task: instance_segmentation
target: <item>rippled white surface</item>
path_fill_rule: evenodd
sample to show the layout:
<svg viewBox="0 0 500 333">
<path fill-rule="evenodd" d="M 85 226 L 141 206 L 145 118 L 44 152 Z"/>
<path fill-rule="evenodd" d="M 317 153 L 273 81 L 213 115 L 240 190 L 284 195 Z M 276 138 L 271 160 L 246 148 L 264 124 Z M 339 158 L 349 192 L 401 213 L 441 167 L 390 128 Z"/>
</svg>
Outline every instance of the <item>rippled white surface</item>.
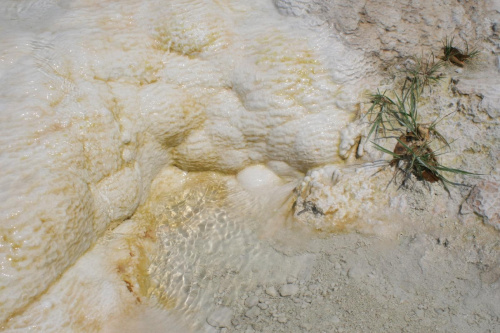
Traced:
<svg viewBox="0 0 500 333">
<path fill-rule="evenodd" d="M 155 200 L 149 202 L 144 212 L 137 217 L 144 216 L 151 218 L 151 211 L 158 226 L 158 247 L 153 257 L 149 270 L 151 281 L 150 297 L 157 300 L 181 316 L 196 331 L 211 331 L 204 319 L 220 306 L 229 306 L 247 291 L 263 283 L 283 283 L 289 275 L 297 276 L 300 271 L 311 264 L 308 255 L 286 256 L 275 251 L 265 240 L 265 231 L 271 228 L 267 223 L 279 213 L 269 208 L 279 208 L 280 204 L 289 207 L 287 200 L 294 185 L 266 184 L 267 195 L 256 196 L 245 192 L 237 182 L 231 177 L 214 174 L 195 174 L 186 176 L 185 183 L 172 194 L 169 187 L 159 183 L 153 189 Z"/>
<path fill-rule="evenodd" d="M 0 6 L 0 112 L 1 226 L 0 263 L 2 278 L 0 282 L 0 322 L 20 312 L 28 316 L 11 322 L 13 326 L 33 325 L 29 305 L 83 255 L 109 227 L 129 218 L 148 195 L 149 185 L 163 166 L 173 164 L 187 171 L 209 170 L 233 173 L 253 164 L 281 161 L 302 172 L 315 165 L 339 162 L 340 131 L 351 121 L 358 88 L 352 85 L 368 70 L 362 57 L 346 47 L 327 29 L 305 25 L 301 20 L 280 16 L 271 1 L 129 1 L 4 1 Z M 229 229 L 234 220 L 221 214 L 214 222 Z M 77 330 L 79 326 L 69 321 L 67 328 Z M 201 220 L 195 223 L 197 228 L 209 223 Z M 74 288 L 62 289 L 61 293 L 73 293 Z M 165 236 L 162 245 L 168 247 L 169 238 Z"/>
</svg>

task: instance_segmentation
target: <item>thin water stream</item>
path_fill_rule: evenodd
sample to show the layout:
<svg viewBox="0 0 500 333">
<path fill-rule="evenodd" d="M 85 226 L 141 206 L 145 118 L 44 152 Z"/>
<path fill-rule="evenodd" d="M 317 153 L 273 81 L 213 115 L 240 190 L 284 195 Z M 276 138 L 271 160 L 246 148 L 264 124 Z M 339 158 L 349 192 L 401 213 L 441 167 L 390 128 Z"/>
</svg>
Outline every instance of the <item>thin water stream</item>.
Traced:
<svg viewBox="0 0 500 333">
<path fill-rule="evenodd" d="M 220 307 L 230 307 L 250 290 L 258 286 L 285 283 L 288 276 L 300 277 L 312 263 L 308 254 L 287 256 L 275 250 L 269 241 L 270 230 L 284 227 L 284 221 L 291 210 L 290 199 L 293 195 L 293 183 L 285 184 L 275 176 L 278 183 L 261 183 L 254 187 L 252 192 L 246 191 L 234 177 L 209 172 L 184 174 L 185 178 L 173 192 L 171 182 L 165 183 L 160 182 L 152 188 L 152 196 L 134 218 L 139 224 L 143 218 L 157 227 L 157 248 L 150 254 L 151 262 L 148 272 L 150 283 L 148 296 L 175 313 L 182 315 L 184 321 L 191 324 L 195 331 L 210 329 L 206 321 L 207 316 Z M 272 226 L 273 221 L 281 226 Z M 273 232 L 271 237 L 280 237 Z M 183 173 L 178 173 L 176 177 L 182 177 Z M 259 182 L 258 177 L 251 181 Z"/>
</svg>

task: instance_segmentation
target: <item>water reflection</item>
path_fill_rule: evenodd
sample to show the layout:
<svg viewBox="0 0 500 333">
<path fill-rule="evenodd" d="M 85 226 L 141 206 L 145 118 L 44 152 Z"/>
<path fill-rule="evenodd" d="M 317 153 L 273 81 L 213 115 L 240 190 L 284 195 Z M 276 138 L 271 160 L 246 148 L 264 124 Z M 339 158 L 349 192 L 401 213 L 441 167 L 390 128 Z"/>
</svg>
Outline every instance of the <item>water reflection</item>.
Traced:
<svg viewBox="0 0 500 333">
<path fill-rule="evenodd" d="M 149 296 L 174 312 L 178 312 L 198 331 L 206 324 L 205 318 L 215 307 L 230 306 L 246 291 L 260 284 L 283 282 L 291 272 L 297 273 L 307 261 L 303 255 L 286 257 L 272 248 L 266 240 L 260 237 L 262 228 L 269 221 L 270 211 L 264 202 L 243 190 L 233 178 L 212 173 L 190 173 L 180 188 L 173 193 L 169 186 L 155 188 L 154 201 L 145 206 L 153 216 L 157 225 L 157 250 L 153 257 L 149 271 L 150 283 Z M 149 216 L 145 210 L 142 216 Z"/>
</svg>

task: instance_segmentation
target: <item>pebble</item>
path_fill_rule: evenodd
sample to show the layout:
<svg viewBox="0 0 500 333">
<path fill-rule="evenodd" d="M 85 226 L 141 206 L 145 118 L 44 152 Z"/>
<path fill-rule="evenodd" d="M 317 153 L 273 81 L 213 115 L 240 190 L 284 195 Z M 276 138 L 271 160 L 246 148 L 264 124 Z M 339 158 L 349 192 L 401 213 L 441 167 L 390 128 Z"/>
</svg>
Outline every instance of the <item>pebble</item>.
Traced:
<svg viewBox="0 0 500 333">
<path fill-rule="evenodd" d="M 274 286 L 271 286 L 266 289 L 266 294 L 268 294 L 270 296 L 274 297 L 278 296 L 278 292 L 276 290 Z"/>
<path fill-rule="evenodd" d="M 300 326 L 302 329 L 308 331 L 312 329 L 312 325 L 308 323 L 301 323 Z"/>
<path fill-rule="evenodd" d="M 221 328 L 230 327 L 231 325 L 231 321 L 233 314 L 232 310 L 230 308 L 226 307 L 220 307 L 210 314 L 207 318 L 207 323 L 212 326 L 217 328 Z"/>
<path fill-rule="evenodd" d="M 277 321 L 281 323 L 285 323 L 289 320 L 285 317 L 280 317 L 282 316 L 278 317 Z"/>
<path fill-rule="evenodd" d="M 282 285 L 279 292 L 280 292 L 280 295 L 284 297 L 288 296 L 292 296 L 296 295 L 299 291 L 299 287 L 297 285 L 293 284 L 284 284 L 286 285 Z"/>
<path fill-rule="evenodd" d="M 263 329 L 263 323 L 261 322 L 256 322 L 251 324 L 252 328 L 257 332 L 261 332 Z"/>
<path fill-rule="evenodd" d="M 268 308 L 268 304 L 264 303 L 259 303 L 258 306 L 260 309 L 265 310 Z"/>
<path fill-rule="evenodd" d="M 359 280 L 363 277 L 364 273 L 362 269 L 361 268 L 357 266 L 353 266 L 348 270 L 347 275 L 350 278 L 355 280 Z"/>
<path fill-rule="evenodd" d="M 496 179 L 484 180 L 477 185 L 472 189 L 466 202 L 470 206 L 474 213 L 475 213 L 483 218 L 483 222 L 492 226 L 498 230 L 500 230 L 500 209 L 498 204 L 500 201 L 500 180 Z"/>
<path fill-rule="evenodd" d="M 244 302 L 245 306 L 246 306 L 250 308 L 253 307 L 259 303 L 259 298 L 256 296 L 248 296 L 250 297 L 246 298 L 245 303 Z"/>
<path fill-rule="evenodd" d="M 257 317 L 260 313 L 260 308 L 256 306 L 253 307 L 247 311 L 246 310 L 245 316 L 249 318 L 253 318 Z"/>
</svg>

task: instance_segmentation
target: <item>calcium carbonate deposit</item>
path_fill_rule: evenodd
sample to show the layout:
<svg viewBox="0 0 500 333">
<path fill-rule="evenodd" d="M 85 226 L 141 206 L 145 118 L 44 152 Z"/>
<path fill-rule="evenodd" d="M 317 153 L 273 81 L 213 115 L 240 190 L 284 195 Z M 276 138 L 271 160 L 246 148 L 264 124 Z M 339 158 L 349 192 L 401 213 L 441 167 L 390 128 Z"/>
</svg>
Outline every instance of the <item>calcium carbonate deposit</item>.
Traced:
<svg viewBox="0 0 500 333">
<path fill-rule="evenodd" d="M 0 330 L 10 332 L 499 332 L 500 323 L 500 3 L 496 0 L 423 0 L 417 1 L 305 0 L 115 0 L 3 0 L 0 7 Z M 451 180 L 468 186 L 450 187 L 449 194 L 441 184 L 413 180 L 401 187 L 385 157 L 367 140 L 369 93 L 397 89 L 399 76 L 421 55 L 441 56 L 444 39 L 453 37 L 457 47 L 480 51 L 473 63 L 460 68 L 448 62 L 440 69 L 442 79 L 424 92 L 418 106 L 426 122 L 441 119 L 439 127 L 452 144 L 438 157 L 444 165 L 476 172 L 477 176 L 449 175 Z"/>
</svg>

